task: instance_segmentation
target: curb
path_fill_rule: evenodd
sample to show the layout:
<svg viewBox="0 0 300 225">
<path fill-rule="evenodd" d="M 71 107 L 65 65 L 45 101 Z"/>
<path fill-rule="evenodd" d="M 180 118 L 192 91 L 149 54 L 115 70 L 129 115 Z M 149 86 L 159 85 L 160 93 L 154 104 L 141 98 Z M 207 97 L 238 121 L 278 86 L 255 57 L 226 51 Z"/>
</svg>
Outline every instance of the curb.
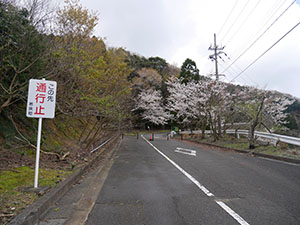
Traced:
<svg viewBox="0 0 300 225">
<path fill-rule="evenodd" d="M 43 196 L 41 197 L 31 205 L 30 205 L 22 212 L 18 215 L 11 221 L 6 225 L 29 225 L 38 224 L 40 219 L 55 202 L 61 198 L 72 186 L 73 184 L 81 178 L 83 174 L 87 172 L 98 160 L 102 155 L 102 154 L 106 149 L 102 150 L 91 162 L 81 167 L 75 172 L 70 175 L 67 179 L 60 183 Z M 112 139 L 113 141 L 117 139 L 118 135 L 116 138 Z M 117 149 L 114 149 L 117 145 L 113 147 L 113 151 Z"/>
<path fill-rule="evenodd" d="M 279 156 L 265 154 L 263 153 L 259 153 L 253 152 L 249 150 L 242 150 L 231 148 L 221 146 L 213 144 L 200 142 L 198 141 L 188 140 L 194 142 L 204 145 L 206 145 L 212 147 L 217 147 L 222 149 L 225 150 L 233 151 L 246 154 L 251 154 L 255 156 L 266 158 L 273 159 L 286 162 L 297 164 L 300 164 L 300 159 L 296 159 Z"/>
<path fill-rule="evenodd" d="M 261 157 L 273 159 L 282 161 L 296 164 L 300 164 L 300 160 L 298 159 L 289 158 L 280 156 L 270 155 L 262 153 L 254 153 L 256 152 L 252 153 L 253 155 Z"/>
</svg>

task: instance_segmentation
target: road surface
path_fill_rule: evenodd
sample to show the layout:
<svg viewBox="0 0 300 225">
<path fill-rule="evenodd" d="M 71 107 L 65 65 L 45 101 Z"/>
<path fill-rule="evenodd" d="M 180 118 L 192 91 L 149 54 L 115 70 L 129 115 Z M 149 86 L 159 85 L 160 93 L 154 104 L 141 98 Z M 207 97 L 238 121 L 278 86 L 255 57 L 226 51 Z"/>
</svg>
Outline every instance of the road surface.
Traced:
<svg viewBox="0 0 300 225">
<path fill-rule="evenodd" d="M 251 156 L 237 153 L 203 149 L 194 144 L 190 144 L 176 140 L 167 141 L 165 135 L 161 134 L 156 136 L 154 141 L 149 142 L 149 136 L 145 134 L 145 138 L 125 137 L 116 156 L 114 163 L 91 211 L 86 222 L 87 225 L 157 225 L 240 224 L 257 224 L 261 225 L 268 224 L 300 224 L 300 166 Z"/>
</svg>

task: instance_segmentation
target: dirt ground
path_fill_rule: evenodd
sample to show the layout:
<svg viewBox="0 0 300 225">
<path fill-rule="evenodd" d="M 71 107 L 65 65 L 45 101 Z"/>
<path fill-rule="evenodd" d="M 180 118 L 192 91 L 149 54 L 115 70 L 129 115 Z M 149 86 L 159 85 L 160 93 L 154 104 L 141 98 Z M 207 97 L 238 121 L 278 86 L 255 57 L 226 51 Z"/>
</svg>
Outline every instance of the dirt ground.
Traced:
<svg viewBox="0 0 300 225">
<path fill-rule="evenodd" d="M 19 154 L 9 150 L 0 150 L 0 171 L 13 168 L 17 168 L 23 166 L 27 166 L 31 168 L 35 167 L 35 156 L 27 156 Z M 58 157 L 55 155 L 48 155 L 41 153 L 40 158 L 40 168 L 59 169 L 64 169 L 68 167 L 72 167 L 70 161 L 71 157 L 67 160 L 58 160 Z"/>
</svg>

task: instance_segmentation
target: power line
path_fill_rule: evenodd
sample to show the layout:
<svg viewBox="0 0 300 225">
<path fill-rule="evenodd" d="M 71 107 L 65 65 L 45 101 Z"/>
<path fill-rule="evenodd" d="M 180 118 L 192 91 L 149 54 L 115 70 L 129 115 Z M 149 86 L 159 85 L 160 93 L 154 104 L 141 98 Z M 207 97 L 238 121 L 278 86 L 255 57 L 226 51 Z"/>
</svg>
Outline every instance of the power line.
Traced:
<svg viewBox="0 0 300 225">
<path fill-rule="evenodd" d="M 252 10 L 251 11 L 246 17 L 240 25 L 234 34 L 230 37 L 228 41 L 225 45 L 228 45 L 233 38 L 238 32 L 241 28 L 246 22 L 250 17 L 257 7 L 261 1 L 262 0 L 258 0 L 256 4 Z"/>
<path fill-rule="evenodd" d="M 233 77 L 235 76 L 229 71 L 226 72 L 229 73 L 230 76 Z M 230 81 L 226 75 L 224 77 L 229 83 Z M 241 78 L 245 83 L 249 83 L 242 77 Z M 224 68 L 225 68 L 224 65 L 220 64 L 221 67 Z M 232 69 L 232 68 L 231 67 L 231 69 Z M 236 72 L 236 71 L 235 70 L 235 72 Z"/>
<path fill-rule="evenodd" d="M 275 6 L 274 10 L 273 14 L 272 12 L 270 16 L 266 21 L 256 33 L 257 34 L 252 35 L 255 36 L 260 33 L 260 32 L 268 23 L 273 17 L 281 8 L 284 4 L 285 3 L 290 0 L 285 0 L 285 1 L 283 0 L 281 3 L 280 1 L 277 8 L 277 10 Z M 294 4 L 293 2 L 292 4 Z"/>
<path fill-rule="evenodd" d="M 260 85 L 251 78 L 251 77 L 246 74 L 243 75 L 246 76 L 247 79 L 249 79 L 249 81 L 257 86 L 258 86 Z M 241 68 L 236 65 L 235 65 L 237 69 L 241 72 L 243 70 Z M 233 68 L 233 67 L 229 68 L 233 70 L 231 71 L 234 71 L 236 74 L 240 72 L 236 72 L 238 71 Z M 246 83 L 250 83 L 248 82 L 244 79 L 243 79 Z M 242 78 L 241 76 L 240 78 Z"/>
<path fill-rule="evenodd" d="M 290 7 L 297 1 L 295 0 L 278 16 L 273 22 L 257 39 L 253 41 L 251 45 L 250 43 L 250 46 L 243 51 L 229 66 L 221 73 L 223 73 L 229 69 L 227 68 L 229 68 L 240 58 L 261 38 L 272 26 L 276 23 L 283 14 L 287 12 Z"/>
<path fill-rule="evenodd" d="M 286 1 L 290 1 L 288 0 L 277 0 L 273 5 L 273 7 L 269 7 L 271 8 L 265 13 L 265 17 L 260 21 L 267 21 L 263 24 L 264 25 L 260 27 L 254 35 L 254 31 L 251 36 L 252 37 L 248 36 L 250 37 L 249 40 L 253 40 L 253 38 L 255 38 L 257 34 L 261 33 L 261 31 L 265 26 L 273 17 Z M 234 56 L 240 54 L 240 48 L 238 47 L 233 53 Z M 240 45 L 243 46 L 247 44 L 248 42 L 244 40 L 244 44 Z M 234 54 L 237 53 L 239 54 Z"/>
<path fill-rule="evenodd" d="M 234 26 L 235 24 L 238 20 L 240 16 L 241 16 L 249 2 L 251 1 L 249 0 L 248 0 L 241 11 L 240 11 L 239 15 L 238 15 L 233 23 L 227 31 L 223 38 L 222 38 L 221 42 L 225 39 L 228 34 Z"/>
<path fill-rule="evenodd" d="M 277 44 L 284 38 L 292 31 L 298 26 L 300 25 L 300 22 L 299 22 L 285 34 L 277 41 L 272 45 L 264 52 L 250 64 L 236 76 L 229 82 L 231 82 L 241 75 L 243 73 L 255 63 L 262 57 Z"/>
<path fill-rule="evenodd" d="M 229 19 L 236 6 L 238 2 L 238 0 L 236 0 L 235 4 L 234 5 L 231 10 L 226 19 L 221 27 L 220 31 L 217 33 L 220 35 L 222 31 L 225 26 L 225 25 Z"/>
<path fill-rule="evenodd" d="M 244 74 L 248 80 L 248 81 L 242 77 L 238 77 L 241 79 L 247 84 L 249 83 L 249 81 L 253 84 L 258 87 L 260 85 L 252 79 L 246 74 Z M 228 70 L 227 73 L 228 75 L 228 72 L 231 77 L 232 77 L 236 76 L 233 73 L 237 74 L 238 72 L 237 70 L 232 67 L 230 68 L 232 71 L 232 72 Z M 235 65 L 238 70 L 242 71 L 242 69 L 236 65 Z M 230 80 L 228 79 L 226 75 L 224 76 L 227 81 L 230 82 Z M 219 65 L 223 68 L 224 68 L 226 67 L 222 64 Z"/>
</svg>

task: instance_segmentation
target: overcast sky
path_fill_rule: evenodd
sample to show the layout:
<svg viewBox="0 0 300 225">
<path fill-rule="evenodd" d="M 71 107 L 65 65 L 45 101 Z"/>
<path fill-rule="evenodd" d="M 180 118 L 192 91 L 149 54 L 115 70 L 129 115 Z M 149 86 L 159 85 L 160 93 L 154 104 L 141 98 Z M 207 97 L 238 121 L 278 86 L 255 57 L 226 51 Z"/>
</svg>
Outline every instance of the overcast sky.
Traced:
<svg viewBox="0 0 300 225">
<path fill-rule="evenodd" d="M 292 4 L 293 0 L 155 0 L 81 0 L 82 5 L 90 9 L 98 12 L 99 23 L 95 31 L 95 35 L 106 39 L 107 45 L 115 47 L 123 47 L 130 51 L 147 57 L 158 56 L 166 59 L 168 63 L 176 65 L 180 67 L 186 58 L 191 58 L 196 62 L 201 74 L 205 75 L 214 74 L 214 63 L 207 58 L 212 52 L 207 49 L 213 42 L 213 34 L 217 33 L 217 45 L 225 46 L 224 51 L 229 56 L 221 55 L 223 61 L 219 58 L 219 72 L 221 73 L 265 31 L 264 35 L 223 74 L 227 76 L 220 78 L 225 81 L 230 81 L 291 29 L 300 21 L 300 0 L 295 3 L 266 31 L 269 26 Z M 244 84 L 291 94 L 300 98 L 300 25 L 299 25 L 246 71 L 232 82 L 239 84 Z"/>
</svg>

